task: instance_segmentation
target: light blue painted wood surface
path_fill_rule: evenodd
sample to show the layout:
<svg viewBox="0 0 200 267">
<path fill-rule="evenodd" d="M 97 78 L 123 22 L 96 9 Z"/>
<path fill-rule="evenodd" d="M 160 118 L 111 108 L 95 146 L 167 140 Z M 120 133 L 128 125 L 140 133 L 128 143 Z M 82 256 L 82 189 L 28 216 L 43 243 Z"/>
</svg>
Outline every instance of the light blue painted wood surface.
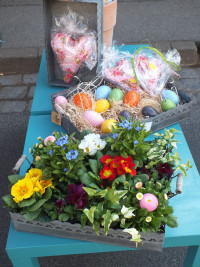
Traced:
<svg viewBox="0 0 200 267">
<path fill-rule="evenodd" d="M 59 91 L 60 91 L 65 88 L 53 86 L 49 86 L 48 84 L 47 73 L 46 61 L 45 56 L 45 52 L 43 52 L 41 63 L 36 85 L 34 97 L 32 104 L 31 114 L 34 115 L 39 115 L 50 114 L 52 110 L 52 107 L 50 95 Z M 137 50 L 144 45 L 143 45 L 125 45 L 121 47 L 117 47 L 122 51 L 130 51 L 128 52 L 133 53 Z M 149 46 L 147 45 L 145 45 L 145 46 Z"/>
</svg>

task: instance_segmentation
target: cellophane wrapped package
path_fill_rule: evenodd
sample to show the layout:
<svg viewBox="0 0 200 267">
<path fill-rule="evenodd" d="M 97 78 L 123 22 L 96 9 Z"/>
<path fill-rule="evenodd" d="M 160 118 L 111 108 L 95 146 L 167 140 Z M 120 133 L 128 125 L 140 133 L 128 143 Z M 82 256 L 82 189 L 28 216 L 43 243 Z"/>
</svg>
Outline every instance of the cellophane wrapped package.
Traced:
<svg viewBox="0 0 200 267">
<path fill-rule="evenodd" d="M 170 50 L 167 52 L 165 56 L 158 50 L 154 48 L 150 47 L 142 47 L 134 53 L 132 60 L 133 69 L 137 82 L 142 88 L 143 90 L 147 92 L 150 96 L 155 97 L 161 93 L 167 82 L 170 77 L 179 78 L 179 75 L 173 70 L 180 70 L 180 55 L 176 49 Z"/>
<path fill-rule="evenodd" d="M 89 30 L 87 26 L 88 22 L 85 18 L 78 14 L 69 10 L 67 14 L 62 15 L 60 18 L 56 18 L 56 23 L 51 32 L 51 46 L 58 62 L 60 66 L 64 76 L 64 81 L 68 84 L 70 83 L 74 76 L 82 66 L 86 66 L 90 71 L 94 68 L 97 62 L 97 51 L 96 32 Z"/>
<path fill-rule="evenodd" d="M 135 90 L 139 92 L 141 92 L 141 90 L 138 86 L 136 81 L 131 62 L 131 56 L 132 55 L 127 52 L 121 52 L 115 48 L 114 47 L 110 47 L 104 46 L 103 51 L 103 60 L 101 66 L 101 74 L 106 80 L 115 85 L 123 88 L 129 91 L 131 90 Z"/>
</svg>

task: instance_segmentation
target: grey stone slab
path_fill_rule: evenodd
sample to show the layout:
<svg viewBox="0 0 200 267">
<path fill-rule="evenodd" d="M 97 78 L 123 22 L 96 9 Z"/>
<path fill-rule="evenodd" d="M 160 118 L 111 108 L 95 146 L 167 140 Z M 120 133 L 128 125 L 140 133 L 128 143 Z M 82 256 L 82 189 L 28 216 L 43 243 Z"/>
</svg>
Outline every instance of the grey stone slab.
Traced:
<svg viewBox="0 0 200 267">
<path fill-rule="evenodd" d="M 0 76 L 0 85 L 5 85 L 3 86 L 10 85 L 20 85 L 22 80 L 22 75 L 18 75 L 20 74 L 16 75 L 6 75 Z M 0 68 L 1 70 L 1 66 Z"/>
<path fill-rule="evenodd" d="M 196 93 L 195 94 L 196 98 L 200 100 L 200 91 Z"/>
<path fill-rule="evenodd" d="M 28 88 L 27 86 L 16 86 L 12 87 L 5 87 L 1 89 L 0 90 L 0 100 L 7 99 L 22 99 L 26 96 Z"/>
<path fill-rule="evenodd" d="M 188 41 L 176 41 L 178 42 L 173 42 L 171 43 L 172 47 L 173 48 L 177 49 L 180 54 L 181 58 L 181 65 L 188 66 L 194 65 L 198 64 L 199 58 L 197 51 L 197 47 L 195 43 L 196 42 Z"/>
<path fill-rule="evenodd" d="M 32 104 L 32 100 L 29 100 L 27 104 L 27 111 L 31 111 Z"/>
<path fill-rule="evenodd" d="M 35 90 L 35 86 L 31 86 L 28 92 L 28 96 L 27 94 L 28 99 L 32 99 L 34 95 Z"/>
<path fill-rule="evenodd" d="M 189 1 L 191 0 L 168 0 L 166 1 L 136 1 L 118 3 L 118 11 L 117 23 L 114 30 L 114 39 L 121 43 L 132 42 L 139 42 L 147 39 L 151 41 L 166 41 L 189 40 L 193 40 L 197 41 L 200 40 L 200 21 L 199 17 L 200 9 L 200 0 Z"/>
<path fill-rule="evenodd" d="M 25 111 L 26 103 L 25 101 L 0 101 L 0 113 L 8 113 L 21 112 Z"/>
<path fill-rule="evenodd" d="M 4 73 L 31 73 L 38 72 L 39 66 L 38 54 L 39 48 L 1 48 L 0 51 L 0 71 Z"/>
<path fill-rule="evenodd" d="M 38 73 L 33 73 L 35 74 L 25 74 L 23 77 L 23 83 L 26 84 L 36 84 L 37 80 Z"/>
<path fill-rule="evenodd" d="M 43 13 L 43 9 L 40 5 L 36 6 L 25 6 L 8 6 L 0 8 L 0 15 L 1 21 L 0 25 L 1 39 L 5 41 L 1 47 L 4 48 L 16 48 L 35 47 L 39 47 L 44 45 L 44 30 Z"/>
</svg>

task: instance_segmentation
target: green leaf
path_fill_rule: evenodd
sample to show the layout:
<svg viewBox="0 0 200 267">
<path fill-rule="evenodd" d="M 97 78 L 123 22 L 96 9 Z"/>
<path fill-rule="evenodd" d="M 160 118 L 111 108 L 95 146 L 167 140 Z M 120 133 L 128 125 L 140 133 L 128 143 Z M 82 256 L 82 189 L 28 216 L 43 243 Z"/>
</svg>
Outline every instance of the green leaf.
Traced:
<svg viewBox="0 0 200 267">
<path fill-rule="evenodd" d="M 159 228 L 161 224 L 161 220 L 159 218 L 155 217 L 154 217 L 151 222 L 151 224 L 155 226 L 157 230 Z"/>
<path fill-rule="evenodd" d="M 89 159 L 89 165 L 92 170 L 96 176 L 97 174 L 98 176 L 98 165 L 97 160 L 93 159 Z"/>
<path fill-rule="evenodd" d="M 138 179 L 137 180 L 139 179 L 142 183 L 146 183 L 149 179 L 149 176 L 146 174 L 138 174 L 140 175 L 136 175 L 134 179 Z"/>
<path fill-rule="evenodd" d="M 82 214 L 81 217 L 81 223 L 82 229 L 86 224 L 87 220 L 87 216 L 84 214 Z"/>
<path fill-rule="evenodd" d="M 94 220 L 94 213 L 96 209 L 95 205 L 94 207 L 93 205 L 90 209 L 85 208 L 83 211 L 92 224 L 93 224 Z"/>
<path fill-rule="evenodd" d="M 93 226 L 93 228 L 95 231 L 97 235 L 99 235 L 100 223 L 96 221 L 95 221 L 92 226 Z"/>
<path fill-rule="evenodd" d="M 110 190 L 108 194 L 108 196 L 112 203 L 117 204 L 119 204 L 119 200 L 129 191 L 127 190 L 117 190 L 114 188 L 110 189 Z"/>
<path fill-rule="evenodd" d="M 16 174 L 14 175 L 12 175 L 8 176 L 8 179 L 12 185 L 16 183 L 18 182 L 16 181 L 23 179 L 24 177 L 20 175 Z"/>
<path fill-rule="evenodd" d="M 31 212 L 34 212 L 40 208 L 48 199 L 41 199 L 38 201 L 29 208 L 30 213 Z"/>
<path fill-rule="evenodd" d="M 91 188 L 85 187 L 82 188 L 87 192 L 87 193 L 90 197 L 95 196 L 96 192 L 97 191 Z"/>
<path fill-rule="evenodd" d="M 95 180 L 90 176 L 88 175 L 90 174 L 86 173 L 82 176 L 80 176 L 80 179 L 83 184 L 87 187 L 90 187 L 95 189 L 99 189 L 99 187 L 97 185 Z"/>
<path fill-rule="evenodd" d="M 63 214 L 59 214 L 58 219 L 63 222 L 64 222 L 68 221 L 69 217 L 69 215 L 64 213 Z"/>
<path fill-rule="evenodd" d="M 113 186 L 114 186 L 120 183 L 124 184 L 126 181 L 126 176 L 124 175 L 122 175 L 120 176 L 113 181 Z"/>
<path fill-rule="evenodd" d="M 38 215 L 37 220 L 38 221 L 45 223 L 52 221 L 51 220 L 51 218 L 44 212 L 42 212 Z"/>
<path fill-rule="evenodd" d="M 108 232 L 111 224 L 112 223 L 111 214 L 110 210 L 108 210 L 107 210 L 105 215 L 104 213 L 104 228 L 105 234 L 106 236 Z"/>
<path fill-rule="evenodd" d="M 163 214 L 172 214 L 173 212 L 173 207 L 169 206 L 167 207 L 163 210 Z"/>
<path fill-rule="evenodd" d="M 83 130 L 80 134 L 78 140 L 82 141 L 80 140 L 84 139 L 85 136 L 93 132 L 89 130 Z"/>
<path fill-rule="evenodd" d="M 92 172 L 88 172 L 89 175 L 93 178 L 98 181 L 100 181 L 100 177 L 93 174 Z"/>
<path fill-rule="evenodd" d="M 27 207 L 33 205 L 36 201 L 36 199 L 34 198 L 30 198 L 32 199 L 28 199 L 22 200 L 22 201 L 18 203 L 18 206 L 21 208 Z"/>
<path fill-rule="evenodd" d="M 25 217 L 25 219 L 29 220 L 33 220 L 37 218 L 39 215 L 41 211 L 41 209 L 39 209 L 33 212 L 28 212 L 22 215 Z"/>
<path fill-rule="evenodd" d="M 167 216 L 166 219 L 167 219 L 166 223 L 169 227 L 174 228 L 178 226 L 177 219 L 176 217 L 171 214 Z"/>
<path fill-rule="evenodd" d="M 140 217 L 146 216 L 148 214 L 148 210 L 144 208 L 142 208 L 138 210 L 138 214 L 136 214 Z"/>
<path fill-rule="evenodd" d="M 9 207 L 14 208 L 12 209 L 18 208 L 18 207 L 17 203 L 13 200 L 13 196 L 9 195 L 5 195 L 7 196 L 3 196 L 2 198 L 6 205 Z"/>
<path fill-rule="evenodd" d="M 43 198 L 47 199 L 48 200 L 51 198 L 52 194 L 52 190 L 49 186 L 48 189 L 47 187 L 43 196 Z"/>
<path fill-rule="evenodd" d="M 108 192 L 109 190 L 109 188 L 105 188 L 107 189 L 101 191 L 96 194 L 96 196 L 101 196 L 99 197 L 104 198 Z"/>
</svg>

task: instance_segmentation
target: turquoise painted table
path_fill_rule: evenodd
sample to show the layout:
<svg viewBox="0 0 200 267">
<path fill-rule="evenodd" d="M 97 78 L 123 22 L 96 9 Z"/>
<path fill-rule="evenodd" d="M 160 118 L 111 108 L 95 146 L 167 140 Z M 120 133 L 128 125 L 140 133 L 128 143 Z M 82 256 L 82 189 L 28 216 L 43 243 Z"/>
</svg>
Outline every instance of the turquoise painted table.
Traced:
<svg viewBox="0 0 200 267">
<path fill-rule="evenodd" d="M 66 88 L 51 86 L 48 85 L 47 74 L 47 70 L 45 57 L 45 53 L 43 53 L 39 72 L 33 101 L 32 105 L 31 114 L 34 115 L 41 115 L 50 114 L 52 110 L 52 106 L 51 102 L 50 95 L 59 91 Z M 142 45 L 125 45 L 118 48 L 122 51 L 128 51 L 133 54 L 133 53 L 141 47 L 145 45 L 144 44 Z M 146 45 L 144 46 L 148 46 L 150 45 Z"/>
<path fill-rule="evenodd" d="M 189 247 L 185 260 L 185 267 L 200 267 L 200 225 L 199 221 L 200 215 L 200 195 L 199 191 L 200 185 L 200 178 L 191 154 L 183 134 L 181 133 L 175 137 L 182 143 L 178 145 L 178 152 L 185 163 L 189 157 L 193 166 L 193 168 L 188 171 L 188 179 L 184 178 L 183 193 L 170 200 L 171 204 L 174 208 L 174 213 L 178 218 L 179 225 L 176 229 L 166 227 L 166 232 L 165 236 L 164 247 L 190 246 Z M 6 249 L 8 255 L 12 262 L 14 267 L 34 267 L 39 266 L 37 258 L 47 256 L 65 255 L 89 253 L 132 250 L 134 249 L 129 248 L 98 243 L 75 240 L 28 233 L 15 230 L 11 222 Z M 29 160 L 32 160 L 28 151 L 37 141 L 37 137 L 40 136 L 44 138 L 50 134 L 55 130 L 65 132 L 64 129 L 50 122 L 50 115 L 42 115 L 40 116 L 31 116 L 30 119 L 24 149 L 24 154 L 29 155 Z M 24 174 L 29 166 L 26 162 L 21 169 L 21 174 Z M 167 128 L 175 127 L 176 129 L 181 131 L 179 123 Z M 175 183 L 171 186 L 175 189 Z"/>
<path fill-rule="evenodd" d="M 188 173 L 188 178 L 184 180 L 183 190 L 183 194 L 177 196 L 169 201 L 174 207 L 174 214 L 178 217 L 179 227 L 174 229 L 166 227 L 166 232 L 164 246 L 165 247 L 189 246 L 185 261 L 185 267 L 200 267 L 200 225 L 199 221 L 200 215 L 200 195 L 199 191 L 200 185 L 200 178 L 198 172 L 183 134 L 179 134 L 177 138 L 181 143 L 178 147 L 178 152 L 185 163 L 189 157 L 193 166 Z M 15 230 L 11 221 L 7 242 L 6 250 L 12 262 L 14 267 L 34 267 L 39 266 L 37 257 L 90 253 L 134 250 L 130 248 L 91 242 L 82 241 L 48 236 L 28 233 Z M 28 156 L 29 160 L 33 161 L 28 151 L 37 141 L 37 137 L 41 136 L 44 138 L 49 135 L 55 130 L 65 132 L 63 128 L 51 123 L 50 115 L 52 108 L 50 98 L 50 94 L 63 89 L 61 88 L 48 86 L 46 66 L 45 58 L 43 53 L 42 60 L 33 102 L 27 133 L 24 149 L 24 153 Z M 133 52 L 141 46 L 123 46 L 123 50 Z M 21 167 L 21 174 L 24 174 L 29 166 L 27 162 Z M 179 130 L 181 125 L 177 124 L 172 126 Z"/>
</svg>

